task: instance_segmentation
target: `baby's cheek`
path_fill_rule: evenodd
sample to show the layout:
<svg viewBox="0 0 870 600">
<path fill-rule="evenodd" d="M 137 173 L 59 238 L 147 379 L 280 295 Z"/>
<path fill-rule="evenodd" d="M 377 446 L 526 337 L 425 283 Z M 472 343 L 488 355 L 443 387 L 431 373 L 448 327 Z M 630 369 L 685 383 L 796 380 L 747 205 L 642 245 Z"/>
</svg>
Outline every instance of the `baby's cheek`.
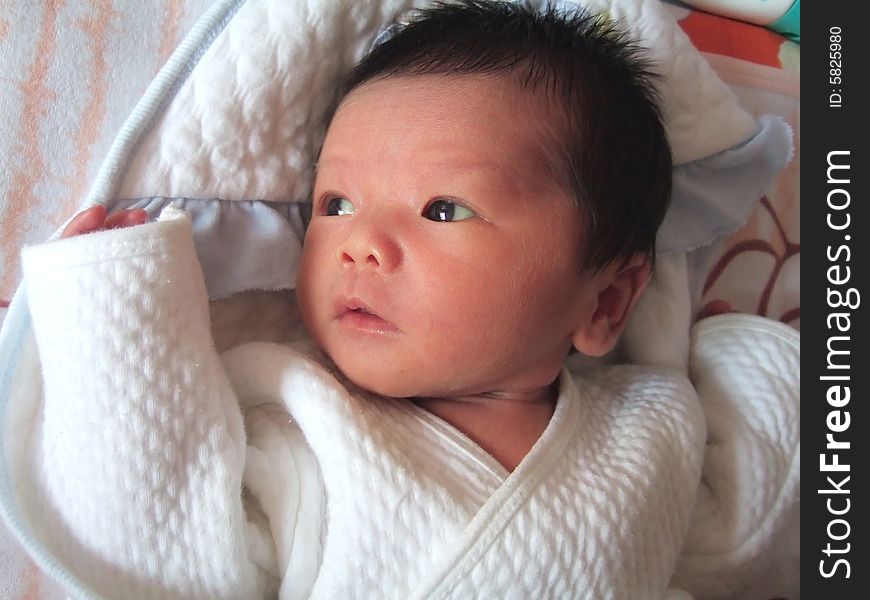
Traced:
<svg viewBox="0 0 870 600">
<path fill-rule="evenodd" d="M 317 266 L 310 260 L 301 260 L 300 269 L 297 276 L 296 293 L 300 315 L 308 331 L 316 337 L 320 326 L 319 321 L 323 318 L 320 314 L 328 304 L 323 297 L 324 281 L 325 273 L 319 274 Z"/>
<path fill-rule="evenodd" d="M 482 353 L 489 354 L 501 344 L 505 332 L 515 330 L 522 316 L 516 305 L 516 301 L 510 297 L 510 292 L 498 283 L 477 278 L 442 290 L 437 303 L 429 306 L 428 314 L 420 316 L 424 336 L 438 343 L 440 351 L 460 355 L 468 355 L 478 360 Z"/>
</svg>

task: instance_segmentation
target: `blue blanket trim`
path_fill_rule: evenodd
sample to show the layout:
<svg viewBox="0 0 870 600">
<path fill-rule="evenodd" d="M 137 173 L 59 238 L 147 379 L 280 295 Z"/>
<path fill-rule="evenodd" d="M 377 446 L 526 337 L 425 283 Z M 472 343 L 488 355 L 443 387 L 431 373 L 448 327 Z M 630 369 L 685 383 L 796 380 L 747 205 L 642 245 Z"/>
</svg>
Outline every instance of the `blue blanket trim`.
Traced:
<svg viewBox="0 0 870 600">
<path fill-rule="evenodd" d="M 143 198 L 117 200 L 109 204 L 110 211 L 125 209 L 145 209 L 154 220 L 167 205 L 172 204 L 186 212 L 191 219 L 195 248 L 204 273 L 210 299 L 224 298 L 237 292 L 251 289 L 276 290 L 295 288 L 296 278 L 305 226 L 304 219 L 308 204 L 257 200 L 239 201 L 154 196 Z"/>
<path fill-rule="evenodd" d="M 792 130 L 781 118 L 772 116 L 762 116 L 759 120 L 760 130 L 751 138 L 742 144 L 712 156 L 693 162 L 675 166 L 671 205 L 658 235 L 657 252 L 689 251 L 714 243 L 743 225 L 759 200 L 770 188 L 777 175 L 793 156 Z"/>
</svg>

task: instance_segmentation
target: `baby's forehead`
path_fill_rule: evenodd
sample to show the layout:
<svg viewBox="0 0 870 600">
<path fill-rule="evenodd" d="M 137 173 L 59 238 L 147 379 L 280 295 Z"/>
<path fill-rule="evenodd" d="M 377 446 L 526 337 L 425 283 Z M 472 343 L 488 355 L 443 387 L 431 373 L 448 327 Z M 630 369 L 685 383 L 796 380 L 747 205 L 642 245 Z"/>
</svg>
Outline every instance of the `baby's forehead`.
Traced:
<svg viewBox="0 0 870 600">
<path fill-rule="evenodd" d="M 559 156 L 564 146 L 564 121 L 554 107 L 548 93 L 539 86 L 524 85 L 518 74 L 512 71 L 500 71 L 494 73 L 464 74 L 394 75 L 366 82 L 351 91 L 342 99 L 329 126 L 321 159 L 330 158 L 336 146 L 358 147 L 350 156 L 375 149 L 360 147 L 362 143 L 394 138 L 430 139 L 434 145 L 443 142 L 445 151 L 460 154 L 466 148 L 481 154 L 512 154 L 516 169 L 542 168 L 554 174 L 561 169 Z"/>
<path fill-rule="evenodd" d="M 427 73 L 423 74 L 405 73 L 388 75 L 364 82 L 346 94 L 339 104 L 339 109 L 348 104 L 353 102 L 361 95 L 383 99 L 387 99 L 401 92 L 410 92 L 422 98 L 443 95 L 454 91 L 461 96 L 466 96 L 470 92 L 483 91 L 487 106 L 509 111 L 519 110 L 531 114 L 546 113 L 550 116 L 554 109 L 558 108 L 552 87 L 536 80 L 529 80 L 522 69 L 518 67 L 480 73 Z"/>
</svg>

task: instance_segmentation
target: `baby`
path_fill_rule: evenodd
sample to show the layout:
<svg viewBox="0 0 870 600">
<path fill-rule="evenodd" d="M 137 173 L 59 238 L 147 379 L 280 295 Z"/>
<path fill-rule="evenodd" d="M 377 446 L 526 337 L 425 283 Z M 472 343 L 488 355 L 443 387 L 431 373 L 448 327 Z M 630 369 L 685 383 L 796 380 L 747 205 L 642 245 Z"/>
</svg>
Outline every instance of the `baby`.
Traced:
<svg viewBox="0 0 870 600">
<path fill-rule="evenodd" d="M 406 397 L 460 429 L 508 469 L 516 467 L 549 423 L 557 391 L 556 380 L 570 347 L 596 357 L 611 350 L 649 277 L 655 235 L 668 203 L 671 171 L 670 153 L 652 93 L 646 64 L 601 24 L 587 17 L 570 21 L 484 3 L 436 10 L 375 50 L 352 74 L 319 156 L 312 215 L 303 250 L 297 294 L 304 321 L 319 346 L 354 384 L 385 396 Z M 77 220 L 67 230 L 71 233 L 94 229 Z M 477 33 L 480 26 L 494 30 L 486 37 Z M 113 218 L 145 218 L 141 213 Z"/>
<path fill-rule="evenodd" d="M 142 211 L 107 215 L 101 206 L 81 213 L 65 229 L 66 240 L 31 249 L 25 258 L 36 331 L 46 378 L 44 443 L 74 449 L 76 459 L 44 450 L 45 527 L 65 532 L 53 550 L 89 588 L 110 597 L 211 598 L 424 598 L 660 598 L 673 583 L 700 475 L 705 429 L 694 391 L 681 374 L 636 367 L 609 367 L 582 377 L 569 375 L 562 364 L 571 349 L 596 357 L 612 350 L 652 272 L 655 238 L 670 195 L 671 160 L 646 61 L 601 18 L 492 2 L 471 1 L 427 10 L 364 58 L 348 79 L 319 156 L 296 293 L 302 318 L 319 351 L 267 344 L 248 344 L 218 357 L 209 341 L 203 282 L 169 275 L 193 259 L 188 220 L 172 214 L 147 225 Z M 71 290 L 94 299 L 65 333 L 41 324 L 41 297 L 67 293 L 60 278 L 40 276 L 41 253 L 71 256 Z M 72 347 L 88 334 L 96 346 L 104 329 L 106 350 L 93 366 Z M 104 290 L 120 273 L 138 282 L 136 294 Z M 111 361 L 118 356 L 139 368 L 112 375 Z M 101 301 L 130 308 L 101 315 Z"/>
</svg>

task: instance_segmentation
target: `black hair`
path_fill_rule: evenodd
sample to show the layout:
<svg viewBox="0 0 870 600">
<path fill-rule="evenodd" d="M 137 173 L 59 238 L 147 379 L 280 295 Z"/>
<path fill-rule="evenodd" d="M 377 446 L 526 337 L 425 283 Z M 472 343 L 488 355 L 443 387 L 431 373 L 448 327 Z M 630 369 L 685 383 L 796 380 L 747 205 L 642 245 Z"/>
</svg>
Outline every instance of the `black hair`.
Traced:
<svg viewBox="0 0 870 600">
<path fill-rule="evenodd" d="M 606 17 L 579 10 L 560 10 L 550 5 L 538 10 L 526 4 L 492 0 L 465 0 L 455 3 L 440 2 L 429 8 L 416 11 L 412 19 L 369 53 L 347 76 L 340 98 L 367 82 L 393 76 L 487 74 L 505 73 L 515 75 L 522 87 L 544 93 L 562 119 L 559 142 L 553 150 L 554 170 L 576 202 L 585 224 L 584 267 L 596 270 L 641 251 L 654 258 L 656 233 L 665 215 L 671 191 L 672 160 L 655 89 L 653 68 L 643 49 L 620 32 Z"/>
</svg>

